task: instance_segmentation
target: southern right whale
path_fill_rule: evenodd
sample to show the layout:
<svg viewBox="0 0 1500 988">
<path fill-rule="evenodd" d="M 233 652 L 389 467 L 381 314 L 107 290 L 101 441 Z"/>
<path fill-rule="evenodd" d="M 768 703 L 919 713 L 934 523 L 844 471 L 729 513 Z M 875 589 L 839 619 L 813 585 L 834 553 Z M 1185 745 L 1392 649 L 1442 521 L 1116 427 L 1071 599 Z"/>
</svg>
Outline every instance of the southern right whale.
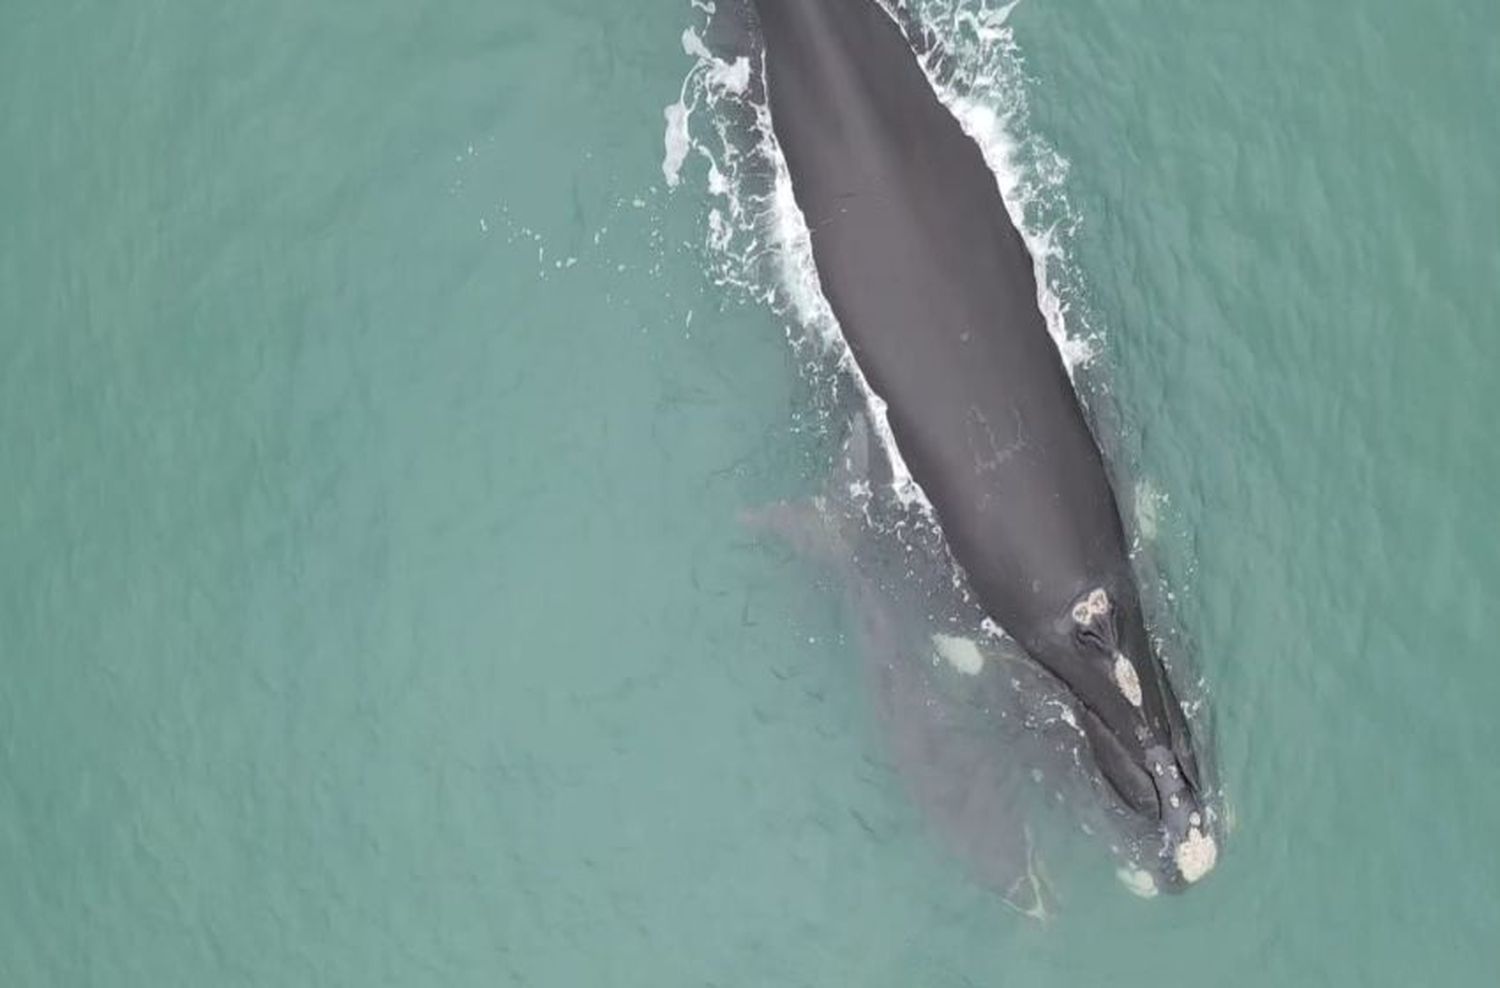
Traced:
<svg viewBox="0 0 1500 988">
<path fill-rule="evenodd" d="M 1157 834 L 1158 871 L 1172 887 L 1196 881 L 1214 865 L 1217 850 L 1204 801 L 1204 782 L 1184 712 L 1149 637 L 1118 508 L 1102 456 L 1039 307 L 1033 260 L 1011 220 L 983 153 L 938 98 L 895 20 L 873 0 L 752 0 L 771 126 L 791 176 L 794 198 L 807 223 L 819 282 L 867 384 L 884 402 L 897 449 L 927 498 L 979 604 L 1031 658 L 1066 687 L 1099 770 L 1127 809 Z"/>
</svg>

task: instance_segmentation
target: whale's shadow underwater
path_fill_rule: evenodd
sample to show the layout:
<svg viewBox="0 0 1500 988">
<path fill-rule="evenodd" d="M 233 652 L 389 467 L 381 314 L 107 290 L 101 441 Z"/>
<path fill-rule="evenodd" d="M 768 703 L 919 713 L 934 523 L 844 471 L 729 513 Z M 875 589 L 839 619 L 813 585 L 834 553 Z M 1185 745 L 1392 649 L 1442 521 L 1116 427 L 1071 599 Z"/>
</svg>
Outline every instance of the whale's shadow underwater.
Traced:
<svg viewBox="0 0 1500 988">
<path fill-rule="evenodd" d="M 839 568 L 846 580 L 894 763 L 946 842 L 1018 908 L 1035 913 L 1042 907 L 1022 791 L 1028 778 L 1064 767 L 1088 782 L 1119 855 L 1156 887 L 1179 890 L 1202 878 L 1217 861 L 1219 835 L 1204 744 L 1194 734 L 1150 632 L 1106 462 L 1039 308 L 1035 266 L 980 149 L 938 97 L 907 39 L 911 33 L 876 0 L 727 0 L 714 18 L 717 48 L 736 47 L 753 67 L 750 97 L 764 107 L 809 234 L 818 281 L 851 353 L 856 378 L 885 411 L 880 421 L 929 506 L 918 512 L 888 495 L 890 465 L 871 443 L 872 423 L 863 412 L 853 415 L 840 470 L 826 493 L 805 506 L 782 505 L 753 515 L 756 523 Z"/>
<path fill-rule="evenodd" d="M 1019 911 L 1040 920 L 1050 915 L 1052 894 L 1043 877 L 1035 831 L 1039 821 L 1059 819 L 1057 811 L 1042 806 L 1047 798 L 1069 793 L 1068 810 L 1082 808 L 1094 782 L 1085 764 L 1083 741 L 1072 721 L 1066 691 L 1026 658 L 1015 645 L 986 631 L 985 615 L 958 580 L 942 535 L 920 509 L 895 496 L 890 466 L 863 413 L 855 412 L 832 474 L 820 495 L 745 512 L 743 520 L 752 530 L 816 563 L 840 588 L 891 768 L 942 842 L 977 877 Z"/>
</svg>

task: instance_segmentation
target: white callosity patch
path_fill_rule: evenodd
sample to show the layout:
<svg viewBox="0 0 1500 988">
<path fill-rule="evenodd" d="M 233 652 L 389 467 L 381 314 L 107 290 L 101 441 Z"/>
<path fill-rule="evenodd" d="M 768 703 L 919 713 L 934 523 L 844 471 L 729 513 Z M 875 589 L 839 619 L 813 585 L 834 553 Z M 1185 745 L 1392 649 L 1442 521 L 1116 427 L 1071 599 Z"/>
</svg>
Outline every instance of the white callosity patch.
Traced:
<svg viewBox="0 0 1500 988">
<path fill-rule="evenodd" d="M 1075 622 L 1080 625 L 1087 626 L 1095 620 L 1104 616 L 1108 613 L 1110 605 L 1107 593 L 1101 588 L 1096 588 L 1084 599 L 1075 604 L 1071 613 Z"/>
<path fill-rule="evenodd" d="M 1140 708 L 1143 701 L 1142 690 L 1137 670 L 1133 663 L 1122 652 L 1116 652 L 1114 657 L 1113 674 L 1114 680 L 1117 686 L 1133 706 Z"/>
<path fill-rule="evenodd" d="M 1142 898 L 1154 898 L 1159 891 L 1154 877 L 1146 870 L 1134 866 L 1118 868 L 1116 875 L 1129 891 Z"/>
<path fill-rule="evenodd" d="M 977 675 L 983 668 L 985 659 L 976 642 L 969 638 L 936 633 L 932 635 L 933 648 L 939 657 L 957 670 L 967 675 Z"/>
<path fill-rule="evenodd" d="M 1197 882 L 1215 866 L 1217 858 L 1217 846 L 1213 836 L 1193 825 L 1186 837 L 1175 849 L 1174 860 L 1179 872 L 1187 883 Z"/>
<path fill-rule="evenodd" d="M 1115 651 L 1113 658 L 1112 673 L 1115 684 L 1134 707 L 1142 707 L 1143 697 L 1138 671 L 1132 661 L 1121 652 Z M 1097 587 L 1072 607 L 1071 616 L 1078 625 L 1085 627 L 1108 616 L 1110 603 L 1106 590 Z"/>
</svg>

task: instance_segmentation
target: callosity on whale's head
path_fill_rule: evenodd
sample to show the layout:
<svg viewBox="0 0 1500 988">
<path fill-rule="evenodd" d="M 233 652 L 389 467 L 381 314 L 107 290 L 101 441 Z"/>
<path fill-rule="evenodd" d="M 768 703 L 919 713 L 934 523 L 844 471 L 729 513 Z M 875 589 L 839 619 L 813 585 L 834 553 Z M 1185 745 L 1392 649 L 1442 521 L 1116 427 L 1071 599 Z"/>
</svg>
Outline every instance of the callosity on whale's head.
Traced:
<svg viewBox="0 0 1500 988">
<path fill-rule="evenodd" d="M 1178 891 L 1202 879 L 1216 864 L 1218 847 L 1198 761 L 1184 713 L 1164 669 L 1141 631 L 1139 606 L 1132 601 L 1121 608 L 1105 587 L 1095 587 L 1080 596 L 1045 641 L 1034 646 L 1049 668 L 1071 673 L 1063 677 L 1077 700 L 1081 722 L 1102 777 L 1130 812 L 1140 860 L 1134 861 L 1151 876 L 1151 887 Z"/>
</svg>

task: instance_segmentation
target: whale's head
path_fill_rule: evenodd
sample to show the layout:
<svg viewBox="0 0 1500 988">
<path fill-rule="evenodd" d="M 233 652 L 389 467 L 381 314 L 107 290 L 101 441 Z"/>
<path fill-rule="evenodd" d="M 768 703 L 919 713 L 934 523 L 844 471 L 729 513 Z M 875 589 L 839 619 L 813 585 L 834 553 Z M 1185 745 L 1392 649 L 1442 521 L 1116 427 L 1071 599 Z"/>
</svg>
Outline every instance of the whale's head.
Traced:
<svg viewBox="0 0 1500 988">
<path fill-rule="evenodd" d="M 1118 799 L 1133 863 L 1139 871 L 1138 885 L 1148 882 L 1153 890 L 1182 891 L 1200 880 L 1217 864 L 1218 844 L 1213 814 L 1207 804 L 1204 782 L 1186 717 L 1163 667 L 1144 634 L 1137 605 L 1118 606 L 1101 587 L 1081 596 L 1060 623 L 1050 664 L 1076 698 L 1080 722 L 1102 779 Z"/>
<path fill-rule="evenodd" d="M 1172 751 L 1164 746 L 1155 746 L 1146 750 L 1147 767 L 1152 774 L 1157 796 L 1157 854 L 1152 871 L 1160 877 L 1162 887 L 1169 891 L 1180 891 L 1202 879 L 1216 865 L 1218 848 L 1209 812 Z"/>
</svg>

